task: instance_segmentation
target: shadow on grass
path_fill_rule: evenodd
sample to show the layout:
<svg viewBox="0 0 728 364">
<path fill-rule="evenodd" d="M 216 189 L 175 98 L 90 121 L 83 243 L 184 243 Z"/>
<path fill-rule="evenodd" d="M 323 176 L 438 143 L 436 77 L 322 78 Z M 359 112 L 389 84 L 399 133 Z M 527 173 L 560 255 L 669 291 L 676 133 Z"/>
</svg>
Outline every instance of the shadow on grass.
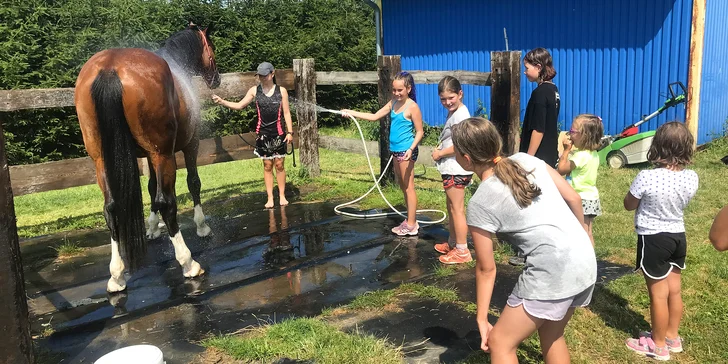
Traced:
<svg viewBox="0 0 728 364">
<path fill-rule="evenodd" d="M 650 329 L 650 325 L 645 319 L 643 315 L 628 308 L 628 301 L 603 285 L 596 285 L 589 309 L 596 314 L 600 316 L 606 325 L 612 328 L 617 329 L 625 333 L 631 337 L 636 337 L 640 331 L 646 331 Z"/>
</svg>

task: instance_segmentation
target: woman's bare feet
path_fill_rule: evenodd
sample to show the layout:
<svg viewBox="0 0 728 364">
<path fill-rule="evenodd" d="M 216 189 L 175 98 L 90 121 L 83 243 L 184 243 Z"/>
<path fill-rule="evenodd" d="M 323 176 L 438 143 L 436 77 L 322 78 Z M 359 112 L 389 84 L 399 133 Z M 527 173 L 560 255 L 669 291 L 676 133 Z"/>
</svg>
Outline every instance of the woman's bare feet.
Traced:
<svg viewBox="0 0 728 364">
<path fill-rule="evenodd" d="M 285 197 L 284 196 L 280 196 L 280 206 L 287 206 L 289 203 Z"/>
<path fill-rule="evenodd" d="M 269 199 L 264 206 L 267 209 L 273 208 L 274 206 L 274 201 L 271 199 Z"/>
</svg>

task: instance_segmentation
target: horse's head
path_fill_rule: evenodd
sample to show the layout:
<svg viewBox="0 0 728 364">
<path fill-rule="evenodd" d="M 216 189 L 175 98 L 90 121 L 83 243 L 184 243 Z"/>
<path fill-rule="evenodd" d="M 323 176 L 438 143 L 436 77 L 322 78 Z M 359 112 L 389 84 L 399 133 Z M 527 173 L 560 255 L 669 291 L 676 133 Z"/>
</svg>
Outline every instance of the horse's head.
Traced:
<svg viewBox="0 0 728 364">
<path fill-rule="evenodd" d="M 220 85 L 221 79 L 216 65 L 214 51 L 209 35 L 209 28 L 200 28 L 190 23 L 190 27 L 195 27 L 199 34 L 202 45 L 200 73 L 205 81 L 209 88 L 214 89 Z"/>
<path fill-rule="evenodd" d="M 209 36 L 208 28 L 203 28 L 192 23 L 184 30 L 176 33 L 166 40 L 158 53 L 169 62 L 172 61 L 183 69 L 189 76 L 201 75 L 208 86 L 213 89 L 220 85 L 220 76 L 216 66 L 214 48 Z"/>
</svg>

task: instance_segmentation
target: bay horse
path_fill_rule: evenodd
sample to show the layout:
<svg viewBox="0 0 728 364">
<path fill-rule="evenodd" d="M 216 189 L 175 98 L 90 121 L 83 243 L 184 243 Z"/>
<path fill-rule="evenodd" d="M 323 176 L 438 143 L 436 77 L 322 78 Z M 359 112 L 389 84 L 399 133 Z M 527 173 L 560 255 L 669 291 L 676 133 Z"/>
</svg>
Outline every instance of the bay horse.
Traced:
<svg viewBox="0 0 728 364">
<path fill-rule="evenodd" d="M 176 260 L 181 264 L 184 277 L 194 277 L 205 273 L 199 263 L 192 259 L 178 226 L 175 186 L 177 169 L 174 152 L 182 150 L 188 174 L 187 181 L 194 204 L 194 218 L 199 236 L 210 234 L 200 203 L 201 184 L 197 171 L 197 156 L 199 144 L 197 128 L 200 117 L 199 103 L 191 82 L 191 76 L 201 75 L 208 87 L 215 89 L 220 83 L 220 76 L 215 63 L 213 49 L 207 30 L 190 23 L 189 27 L 170 36 L 157 52 L 134 48 L 118 48 L 101 51 L 92 56 L 83 66 L 76 81 L 75 104 L 85 147 L 95 164 L 97 181 L 105 199 L 103 212 L 111 237 L 110 279 L 107 284 L 107 292 L 118 292 L 126 289 L 125 264 L 119 252 L 123 253 L 131 272 L 140 266 L 146 255 L 143 206 L 137 157 L 148 159 L 150 178 L 148 188 L 151 198 L 150 228 L 147 233 L 151 239 L 159 236 L 157 212 L 162 215 L 174 247 Z"/>
</svg>

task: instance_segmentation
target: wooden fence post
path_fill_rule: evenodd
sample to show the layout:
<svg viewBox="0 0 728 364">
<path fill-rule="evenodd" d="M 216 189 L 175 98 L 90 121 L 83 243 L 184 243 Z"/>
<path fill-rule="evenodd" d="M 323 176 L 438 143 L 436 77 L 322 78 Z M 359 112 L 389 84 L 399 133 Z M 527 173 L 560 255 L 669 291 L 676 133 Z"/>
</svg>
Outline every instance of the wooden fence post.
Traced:
<svg viewBox="0 0 728 364">
<path fill-rule="evenodd" d="M 316 102 L 316 75 L 314 67 L 314 59 L 293 59 L 294 80 L 296 100 L 300 101 L 296 104 L 296 113 L 298 122 L 300 162 L 307 169 L 310 177 L 317 177 L 320 175 L 319 154 L 319 139 L 317 123 Z"/>
<path fill-rule="evenodd" d="M 25 287 L 17 229 L 12 190 L 10 182 L 9 168 L 5 152 L 4 137 L 0 120 L 0 330 L 5 338 L 0 341 L 0 358 L 9 363 L 29 364 L 34 362 Z"/>
<path fill-rule="evenodd" d="M 378 87 L 378 99 L 380 108 L 386 105 L 392 98 L 392 81 L 395 75 L 401 71 L 401 59 L 398 54 L 393 56 L 378 56 L 377 63 L 377 70 L 379 78 Z M 379 143 L 380 165 L 380 174 L 384 171 L 390 156 L 389 149 L 389 139 L 390 125 L 391 121 L 388 115 L 380 120 L 380 134 Z M 394 181 L 394 169 L 393 165 L 382 179 L 383 186 Z"/>
<path fill-rule="evenodd" d="M 504 142 L 503 151 L 506 155 L 510 155 L 518 151 L 518 139 L 520 127 L 520 63 L 521 51 L 514 51 L 512 52 L 491 52 L 491 75 L 493 82 L 491 89 L 491 102 L 490 119 L 498 128 Z"/>
<path fill-rule="evenodd" d="M 706 10 L 707 0 L 695 0 L 693 3 L 692 14 L 691 31 L 687 90 L 686 119 L 685 123 L 688 129 L 693 136 L 693 147 L 697 145 L 699 129 L 699 118 L 700 96 L 702 77 L 702 71 L 704 47 L 705 25 Z"/>
</svg>

